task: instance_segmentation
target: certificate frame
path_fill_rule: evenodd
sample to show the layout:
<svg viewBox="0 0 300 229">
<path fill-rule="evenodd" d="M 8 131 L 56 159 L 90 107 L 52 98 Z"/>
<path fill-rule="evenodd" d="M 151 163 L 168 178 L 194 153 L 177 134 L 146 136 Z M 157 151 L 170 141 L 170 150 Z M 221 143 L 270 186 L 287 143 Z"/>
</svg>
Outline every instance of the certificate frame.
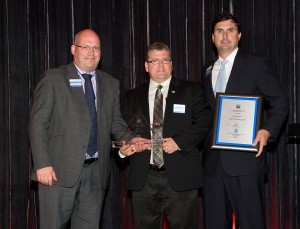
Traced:
<svg viewBox="0 0 300 229">
<path fill-rule="evenodd" d="M 216 100 L 214 118 L 213 126 L 212 143 L 211 149 L 218 149 L 242 151 L 253 152 L 258 152 L 258 143 L 255 147 L 251 145 L 256 137 L 258 130 L 260 129 L 262 112 L 262 96 L 250 95 L 232 94 L 220 93 L 216 93 Z"/>
</svg>

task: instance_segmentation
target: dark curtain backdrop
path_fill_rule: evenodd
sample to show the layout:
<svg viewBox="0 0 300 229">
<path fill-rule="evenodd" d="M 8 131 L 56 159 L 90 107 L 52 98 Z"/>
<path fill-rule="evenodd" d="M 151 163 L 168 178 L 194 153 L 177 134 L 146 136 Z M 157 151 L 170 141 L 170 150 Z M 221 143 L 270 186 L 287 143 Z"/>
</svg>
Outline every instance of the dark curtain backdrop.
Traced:
<svg viewBox="0 0 300 229">
<path fill-rule="evenodd" d="M 41 72 L 45 69 L 57 67 L 71 62 L 70 46 L 77 31 L 90 27 L 100 34 L 103 48 L 102 60 L 99 68 L 113 75 L 120 80 L 121 97 L 127 89 L 138 86 L 147 80 L 144 70 L 144 51 L 149 42 L 162 41 L 170 45 L 173 55 L 174 77 L 200 82 L 200 69 L 212 59 L 215 55 L 211 41 L 210 23 L 217 13 L 224 10 L 234 13 L 240 20 L 242 25 L 242 35 L 241 48 L 247 51 L 255 52 L 270 57 L 279 79 L 289 95 L 290 114 L 278 143 L 270 146 L 268 156 L 270 168 L 269 182 L 266 186 L 266 215 L 268 228 L 277 229 L 300 229 L 300 168 L 299 139 L 293 137 L 288 139 L 286 125 L 300 122 L 300 77 L 300 50 L 299 46 L 300 32 L 300 2 L 296 0 L 250 0 L 246 1 L 236 0 L 1 0 L 0 5 L 0 70 L 2 77 L 0 81 L 0 143 L 0 202 L 1 206 L 0 217 L 0 228 L 7 229 L 37 228 L 38 212 L 36 185 L 29 180 L 31 164 L 30 149 L 28 139 L 28 118 L 34 88 L 39 80 Z M 118 166 L 112 156 L 112 175 L 108 194 L 106 199 L 103 219 L 101 228 L 132 229 L 133 225 L 130 200 L 126 190 L 126 178 L 127 168 Z M 201 198 L 199 198 L 199 228 L 203 228 L 203 214 Z M 168 228 L 166 222 L 164 228 Z"/>
</svg>

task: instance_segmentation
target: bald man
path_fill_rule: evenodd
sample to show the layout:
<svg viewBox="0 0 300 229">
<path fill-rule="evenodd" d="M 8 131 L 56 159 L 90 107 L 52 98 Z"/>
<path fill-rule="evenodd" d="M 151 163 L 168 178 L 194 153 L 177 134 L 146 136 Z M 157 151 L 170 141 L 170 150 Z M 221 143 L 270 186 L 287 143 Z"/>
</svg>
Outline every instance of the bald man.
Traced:
<svg viewBox="0 0 300 229">
<path fill-rule="evenodd" d="M 106 73 L 96 69 L 101 57 L 101 45 L 99 36 L 92 30 L 86 29 L 76 34 L 74 43 L 70 46 L 73 57 L 73 62 L 67 65 L 45 71 L 41 80 L 36 87 L 30 117 L 29 131 L 34 165 L 31 178 L 39 182 L 40 218 L 40 229 L 53 229 L 66 228 L 71 221 L 71 228 L 95 229 L 99 227 L 102 205 L 109 178 L 111 135 L 117 140 L 126 127 L 119 110 L 119 81 Z"/>
</svg>

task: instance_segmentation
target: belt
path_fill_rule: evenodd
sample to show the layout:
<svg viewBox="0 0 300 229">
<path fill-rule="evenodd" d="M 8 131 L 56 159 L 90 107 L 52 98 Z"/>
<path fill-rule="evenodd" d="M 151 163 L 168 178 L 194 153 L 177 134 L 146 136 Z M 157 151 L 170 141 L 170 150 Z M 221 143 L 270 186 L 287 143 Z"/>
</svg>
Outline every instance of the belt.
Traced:
<svg viewBox="0 0 300 229">
<path fill-rule="evenodd" d="M 153 164 L 149 164 L 149 168 L 152 170 L 161 172 L 159 171 L 165 171 L 165 167 L 162 167 L 160 168 Z"/>
<path fill-rule="evenodd" d="M 98 158 L 89 158 L 91 159 L 86 159 L 84 162 L 85 165 L 88 165 L 98 160 Z"/>
</svg>

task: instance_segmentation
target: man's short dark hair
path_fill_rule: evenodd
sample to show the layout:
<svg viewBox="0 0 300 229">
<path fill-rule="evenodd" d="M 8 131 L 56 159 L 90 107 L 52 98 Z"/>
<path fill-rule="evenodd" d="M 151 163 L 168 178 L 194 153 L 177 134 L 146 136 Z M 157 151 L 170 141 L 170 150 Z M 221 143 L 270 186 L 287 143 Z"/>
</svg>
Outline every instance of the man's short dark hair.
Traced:
<svg viewBox="0 0 300 229">
<path fill-rule="evenodd" d="M 214 20 L 212 24 L 211 30 L 212 28 L 212 33 L 214 33 L 215 26 L 217 23 L 225 21 L 230 20 L 235 24 L 239 33 L 241 32 L 241 26 L 239 21 L 236 17 L 231 14 L 227 12 L 223 12 L 219 14 L 218 15 Z"/>
<path fill-rule="evenodd" d="M 157 50 L 166 50 L 170 52 L 170 58 L 171 56 L 171 52 L 168 46 L 169 45 L 164 44 L 166 43 L 158 42 L 157 42 L 150 44 L 147 48 L 145 57 L 146 61 L 148 59 L 148 55 L 150 51 Z"/>
</svg>

